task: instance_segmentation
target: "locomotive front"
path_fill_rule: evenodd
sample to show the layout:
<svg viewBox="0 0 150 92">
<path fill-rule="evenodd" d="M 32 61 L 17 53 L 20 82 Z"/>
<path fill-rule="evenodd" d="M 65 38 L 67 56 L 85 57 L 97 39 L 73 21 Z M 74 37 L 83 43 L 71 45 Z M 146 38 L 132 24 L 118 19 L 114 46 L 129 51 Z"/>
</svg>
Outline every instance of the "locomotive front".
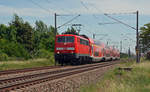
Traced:
<svg viewBox="0 0 150 92">
<path fill-rule="evenodd" d="M 65 35 L 58 35 L 56 36 L 55 45 L 55 60 L 60 64 L 66 63 L 65 64 L 69 63 L 69 61 L 75 59 L 76 57 L 76 53 L 75 55 L 76 51 L 75 47 L 76 48 L 75 42 L 76 44 L 76 39 L 75 35 L 63 34 Z"/>
</svg>

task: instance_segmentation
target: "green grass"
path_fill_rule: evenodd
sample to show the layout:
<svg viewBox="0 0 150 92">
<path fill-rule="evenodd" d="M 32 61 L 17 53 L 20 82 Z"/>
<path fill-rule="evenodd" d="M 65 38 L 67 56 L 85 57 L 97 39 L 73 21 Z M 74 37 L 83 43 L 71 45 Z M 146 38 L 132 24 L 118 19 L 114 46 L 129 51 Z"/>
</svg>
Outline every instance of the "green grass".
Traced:
<svg viewBox="0 0 150 92">
<path fill-rule="evenodd" d="M 5 70 L 18 69 L 31 68 L 35 67 L 50 66 L 54 65 L 54 59 L 52 58 L 48 59 L 32 59 L 34 60 L 30 59 L 32 60 L 22 61 L 1 61 L 0 64 L 0 70 Z"/>
<path fill-rule="evenodd" d="M 93 85 L 95 84 L 89 84 L 91 85 L 81 87 L 80 91 L 81 89 L 81 92 L 97 92 L 98 86 Z"/>
<path fill-rule="evenodd" d="M 120 67 L 129 67 L 133 68 L 132 71 L 130 71 L 118 70 L 118 67 L 117 67 L 113 70 L 112 70 L 105 74 L 103 79 L 101 80 L 96 84 L 90 85 L 83 87 L 82 87 L 80 92 L 150 92 L 150 61 L 144 61 L 139 64 L 138 64 L 135 62 L 130 62 L 121 64 Z"/>
</svg>

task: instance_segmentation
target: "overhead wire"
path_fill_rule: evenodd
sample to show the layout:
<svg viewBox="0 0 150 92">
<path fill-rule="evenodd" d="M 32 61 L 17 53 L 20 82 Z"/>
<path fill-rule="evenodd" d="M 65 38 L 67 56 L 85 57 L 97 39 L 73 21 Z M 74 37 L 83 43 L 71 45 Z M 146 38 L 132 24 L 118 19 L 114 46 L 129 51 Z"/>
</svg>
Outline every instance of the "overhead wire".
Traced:
<svg viewBox="0 0 150 92">
<path fill-rule="evenodd" d="M 43 7 L 39 4 L 35 2 L 32 0 L 27 0 L 30 1 L 35 5 L 39 7 L 47 12 L 50 12 L 54 14 L 54 12 L 49 10 L 50 9 L 47 9 Z M 79 13 L 79 15 L 73 18 L 65 23 L 58 27 L 56 28 L 59 28 L 66 25 L 74 20 L 81 15 Z M 72 16 L 74 15 L 69 15 L 63 14 L 65 15 L 58 15 L 57 13 L 57 16 Z M 50 0 L 46 0 L 47 2 L 51 4 L 52 3 L 48 1 Z"/>
<path fill-rule="evenodd" d="M 70 20 L 60 26 L 57 27 L 57 28 L 60 28 L 60 27 L 65 26 L 67 25 L 68 26 L 68 25 L 71 25 L 69 23 L 74 20 L 74 18 Z M 73 15 L 71 15 L 71 12 L 69 11 L 70 14 L 57 14 L 57 16 L 73 16 Z M 52 4 L 52 2 L 49 1 L 49 0 L 46 0 L 47 3 Z M 61 10 L 63 10 L 64 12 L 66 12 L 62 7 Z M 64 18 L 62 18 L 64 20 Z M 68 11 L 67 11 L 68 12 Z"/>
<path fill-rule="evenodd" d="M 105 16 L 114 20 L 117 21 L 117 22 L 122 24 L 135 30 L 136 28 L 133 27 L 123 22 L 112 17 L 108 15 L 107 15 L 97 8 L 95 8 L 97 11 L 102 12 Z M 135 12 L 131 12 L 129 13 L 118 13 L 120 14 L 135 14 Z M 82 7 L 83 6 L 87 9 L 88 9 L 84 4 L 81 0 Z M 117 13 L 113 13 L 115 16 Z M 105 24 L 109 24 L 111 23 L 107 23 Z M 114 24 L 113 22 L 112 24 Z"/>
<path fill-rule="evenodd" d="M 48 1 L 50 0 L 45 0 L 47 3 L 52 4 L 52 2 Z M 62 9 L 65 13 L 66 11 L 65 9 L 61 7 L 61 11 Z M 68 13 L 69 12 L 70 14 L 73 13 L 67 10 Z M 72 16 L 70 15 L 68 15 L 68 16 Z M 55 4 L 53 4 L 53 5 L 54 5 Z M 66 15 L 66 16 L 67 16 L 67 15 Z"/>
<path fill-rule="evenodd" d="M 63 24 L 57 27 L 58 28 L 59 28 L 66 25 L 76 19 L 80 16 L 82 16 L 80 14 L 76 16 L 70 20 Z"/>
<path fill-rule="evenodd" d="M 83 1 L 79 0 L 81 5 L 83 6 L 81 7 L 83 7 L 88 11 L 90 11 L 90 9 L 85 5 Z M 92 14 L 92 16 L 97 22 L 98 23 L 99 22 L 97 17 L 95 16 L 97 15 Z M 91 31 L 90 34 L 93 34 Z M 89 32 L 88 30 L 87 32 Z"/>
<path fill-rule="evenodd" d="M 97 23 L 100 25 L 113 24 L 118 24 L 118 22 L 113 22 L 109 23 Z M 91 10 L 83 3 L 84 2 L 80 0 L 81 5 L 88 10 Z M 93 18 L 97 19 L 95 20 L 98 21 L 98 17 L 96 15 L 92 14 Z M 95 7 L 93 6 L 97 11 L 101 12 L 103 11 L 101 11 Z"/>
<path fill-rule="evenodd" d="M 54 14 L 54 12 L 49 10 L 50 9 L 47 9 L 41 6 L 41 5 L 37 3 L 32 0 L 28 0 L 28 1 L 37 6 L 43 10 L 49 13 Z M 32 56 L 32 51 L 30 53 Z M 35 48 L 32 49 L 35 50 Z M 33 56 L 34 56 L 34 55 L 33 54 Z"/>
<path fill-rule="evenodd" d="M 135 29 L 135 28 L 127 24 L 122 22 L 123 21 L 120 21 L 110 16 L 109 16 L 104 13 L 104 15 L 118 22 L 106 23 L 98 23 L 99 25 L 112 24 L 120 23 L 124 24 L 124 25 L 129 27 L 133 29 Z M 88 10 L 90 9 L 82 2 L 84 1 L 80 1 L 83 7 L 87 9 Z M 119 13 L 120 14 L 134 14 L 136 12 L 132 12 L 130 13 Z M 102 12 L 102 11 L 97 8 L 93 6 L 97 11 Z M 92 16 L 97 19 L 94 15 Z M 113 14 L 117 14 L 117 13 L 113 13 Z"/>
<path fill-rule="evenodd" d="M 105 24 L 116 24 L 117 22 L 111 22 L 111 23 L 108 22 L 108 23 L 104 23 L 102 24 L 102 23 L 99 23 L 98 19 L 99 20 L 98 17 L 95 14 L 92 14 L 93 18 L 96 19 L 98 25 L 105 25 Z M 81 5 L 88 11 L 90 11 L 90 9 L 84 3 L 83 1 L 80 0 Z M 93 34 L 93 32 L 90 32 L 91 34 Z M 95 7 L 94 7 L 95 8 Z M 89 32 L 89 31 L 88 32 Z"/>
<path fill-rule="evenodd" d="M 84 2 L 80 0 L 81 5 L 87 10 L 89 11 L 90 9 L 83 3 Z M 98 22 L 96 15 L 92 14 L 93 18 L 95 18 Z"/>
<path fill-rule="evenodd" d="M 103 13 L 105 16 L 114 20 L 117 21 L 118 23 L 124 24 L 125 26 L 132 28 L 132 29 L 136 29 L 133 27 L 123 22 L 116 19 L 110 16 L 108 14 L 105 13 Z M 124 13 L 112 13 L 113 15 L 116 15 L 116 14 L 135 14 L 136 12 L 128 12 L 128 13 L 125 13 L 125 12 Z M 93 6 L 96 10 L 100 12 L 103 12 L 94 6 Z M 109 23 L 106 23 L 106 24 L 109 24 Z M 115 24 L 115 23 L 112 23 L 112 24 Z M 111 24 L 111 23 L 110 23 Z"/>
<path fill-rule="evenodd" d="M 121 12 L 119 13 L 108 13 L 111 15 L 122 15 L 127 14 L 125 15 L 130 14 L 136 14 L 136 12 Z"/>
<path fill-rule="evenodd" d="M 107 23 L 97 23 L 100 25 L 111 24 L 117 24 L 119 22 L 107 22 L 109 23 L 105 22 Z"/>
<path fill-rule="evenodd" d="M 105 13 L 104 15 L 118 22 L 122 24 L 135 30 L 137 29 L 123 22 L 112 17 Z"/>
<path fill-rule="evenodd" d="M 47 12 L 55 14 L 53 13 L 55 12 L 48 10 L 50 9 L 47 9 L 43 7 L 39 4 L 35 2 L 32 0 L 27 0 L 33 3 L 35 5 L 39 7 Z"/>
<path fill-rule="evenodd" d="M 83 3 L 84 2 L 80 0 L 81 5 L 88 10 L 90 9 Z"/>
</svg>

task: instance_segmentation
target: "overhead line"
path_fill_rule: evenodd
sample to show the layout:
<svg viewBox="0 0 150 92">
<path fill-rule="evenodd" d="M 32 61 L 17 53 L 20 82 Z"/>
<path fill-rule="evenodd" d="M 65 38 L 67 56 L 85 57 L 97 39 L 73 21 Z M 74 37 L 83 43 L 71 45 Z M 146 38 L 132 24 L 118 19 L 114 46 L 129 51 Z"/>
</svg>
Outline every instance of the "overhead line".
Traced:
<svg viewBox="0 0 150 92">
<path fill-rule="evenodd" d="M 136 14 L 136 12 L 123 12 L 125 13 L 121 12 L 123 13 L 119 12 L 121 13 L 109 13 L 109 14 L 113 15 L 117 15 L 120 14 L 118 15 L 125 14 Z"/>
<path fill-rule="evenodd" d="M 62 15 L 57 14 L 57 16 L 73 16 L 75 15 L 67 14 L 60 14 Z"/>
<path fill-rule="evenodd" d="M 117 21 L 117 22 L 122 24 L 135 30 L 137 29 L 125 23 L 123 23 L 123 22 L 116 19 L 112 17 L 107 14 L 102 12 L 102 11 L 97 8 L 93 6 L 97 11 L 101 12 L 106 16 L 109 18 L 113 19 L 113 20 Z M 135 14 L 137 12 L 131 12 L 129 13 L 117 13 L 120 14 Z M 111 13 L 114 14 L 118 14 L 116 13 Z M 114 24 L 113 22 L 112 24 Z M 108 24 L 108 23 L 107 22 L 107 24 Z M 111 24 L 111 23 L 110 22 L 110 24 Z"/>
<path fill-rule="evenodd" d="M 135 30 L 137 29 L 123 22 L 112 17 L 105 13 L 104 15 L 118 22 L 122 24 Z"/>
<path fill-rule="evenodd" d="M 118 22 L 114 22 L 110 23 L 97 23 L 100 25 L 111 24 L 118 24 Z"/>
<path fill-rule="evenodd" d="M 80 0 L 81 5 L 85 8 L 85 9 L 90 10 L 83 2 L 83 1 Z M 97 17 L 93 14 L 92 15 L 97 21 Z"/>
<path fill-rule="evenodd" d="M 35 2 L 32 0 L 27 0 L 30 1 L 35 5 L 39 7 L 47 12 L 52 12 L 54 15 L 54 12 L 50 11 L 50 10 L 43 7 L 39 4 Z"/>
<path fill-rule="evenodd" d="M 67 10 L 67 12 L 64 8 L 59 8 L 64 12 L 66 12 L 73 13 L 71 12 Z M 51 2 L 48 0 L 46 0 L 47 3 L 52 4 L 52 2 Z M 72 15 L 67 15 L 70 16 Z M 53 4 L 53 5 L 54 5 L 55 4 Z"/>
<path fill-rule="evenodd" d="M 90 9 L 83 3 L 84 2 L 80 0 L 81 5 L 89 11 Z M 113 23 L 98 23 L 99 25 L 112 24 L 117 24 L 115 22 Z M 98 17 L 96 15 L 92 14 L 93 18 L 95 18 L 98 22 Z M 97 11 L 102 12 L 100 10 L 93 6 Z"/>
<path fill-rule="evenodd" d="M 88 11 L 89 9 L 81 0 L 80 2 L 84 8 L 86 8 Z"/>
<path fill-rule="evenodd" d="M 66 25 L 74 20 L 80 16 L 80 14 L 76 16 L 70 20 L 60 26 L 56 27 L 59 28 Z"/>
</svg>

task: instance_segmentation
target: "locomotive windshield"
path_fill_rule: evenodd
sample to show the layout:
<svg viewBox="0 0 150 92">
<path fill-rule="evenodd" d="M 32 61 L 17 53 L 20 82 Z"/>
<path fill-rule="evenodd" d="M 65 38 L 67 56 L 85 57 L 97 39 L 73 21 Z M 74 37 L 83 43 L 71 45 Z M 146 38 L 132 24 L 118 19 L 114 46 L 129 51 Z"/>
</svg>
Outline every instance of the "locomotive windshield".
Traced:
<svg viewBox="0 0 150 92">
<path fill-rule="evenodd" d="M 59 42 L 66 43 L 70 43 L 68 42 L 73 43 L 74 41 L 74 37 L 72 36 L 60 36 L 57 38 L 57 42 L 61 43 Z"/>
</svg>

